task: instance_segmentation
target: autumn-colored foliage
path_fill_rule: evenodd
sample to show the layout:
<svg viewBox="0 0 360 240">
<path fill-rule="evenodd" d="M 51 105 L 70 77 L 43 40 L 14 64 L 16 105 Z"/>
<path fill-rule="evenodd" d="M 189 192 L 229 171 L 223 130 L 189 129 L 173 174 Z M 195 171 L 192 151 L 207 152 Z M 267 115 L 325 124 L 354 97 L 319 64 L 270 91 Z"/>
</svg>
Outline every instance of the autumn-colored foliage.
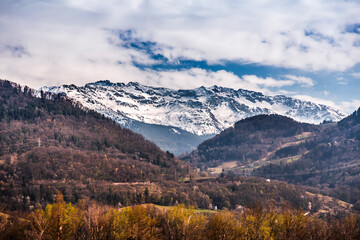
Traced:
<svg viewBox="0 0 360 240">
<path fill-rule="evenodd" d="M 195 211 L 193 207 L 186 207 L 183 205 L 179 205 L 171 208 L 162 216 L 163 221 L 162 222 L 163 237 L 166 239 L 176 240 L 179 239 L 196 239 L 201 238 L 201 233 L 203 233 L 205 229 L 206 225 L 206 219 L 204 215 L 198 214 Z"/>
<path fill-rule="evenodd" d="M 338 219 L 320 219 L 307 216 L 301 211 L 294 212 L 287 210 L 277 213 L 256 208 L 242 212 L 224 210 L 205 214 L 197 211 L 191 206 L 180 205 L 164 209 L 153 205 L 140 205 L 122 208 L 110 208 L 92 204 L 87 207 L 83 201 L 79 201 L 77 205 L 66 204 L 61 193 L 58 193 L 54 204 L 47 205 L 45 209 L 39 209 L 26 216 L 18 217 L 12 217 L 8 215 L 0 215 L 0 239 L 108 239 L 171 239 L 175 240 L 230 239 L 340 239 L 360 239 L 360 216 L 351 215 Z"/>
<path fill-rule="evenodd" d="M 33 229 L 32 233 L 35 239 L 68 239 L 73 236 L 77 236 L 77 233 L 82 225 L 84 224 L 84 210 L 80 202 L 78 207 L 74 207 L 71 203 L 66 204 L 61 193 L 59 192 L 56 197 L 56 203 L 51 205 L 50 204 L 46 206 L 45 210 L 39 209 L 34 212 L 30 217 L 31 227 Z"/>
</svg>

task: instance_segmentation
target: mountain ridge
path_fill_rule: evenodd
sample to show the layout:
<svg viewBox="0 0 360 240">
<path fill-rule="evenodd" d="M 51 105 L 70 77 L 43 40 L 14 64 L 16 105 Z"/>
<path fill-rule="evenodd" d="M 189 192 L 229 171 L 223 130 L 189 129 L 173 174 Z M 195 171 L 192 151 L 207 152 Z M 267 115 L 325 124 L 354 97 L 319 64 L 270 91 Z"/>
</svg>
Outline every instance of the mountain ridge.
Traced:
<svg viewBox="0 0 360 240">
<path fill-rule="evenodd" d="M 147 86 L 136 82 L 122 83 L 113 83 L 108 80 L 103 80 L 92 83 L 88 83 L 83 86 L 77 86 L 73 84 L 40 88 L 44 92 L 58 93 L 63 94 L 87 108 L 98 112 L 114 120 L 121 125 L 142 134 L 165 150 L 178 154 L 194 150 L 198 144 L 231 126 L 236 122 L 242 119 L 256 115 L 265 114 L 278 114 L 290 117 L 302 122 L 319 123 L 326 121 L 338 121 L 345 116 L 341 111 L 324 105 L 296 99 L 282 95 L 268 96 L 258 92 L 241 89 L 236 90 L 215 85 L 211 87 L 201 87 L 193 89 L 182 89 L 176 90 L 168 88 Z M 175 129 L 183 129 L 184 134 L 180 141 L 171 133 Z M 149 128 L 155 128 L 151 125 L 166 126 L 157 130 L 156 134 L 149 134 Z M 183 145 L 182 142 L 189 142 L 191 145 Z M 140 128 L 138 123 L 145 123 Z"/>
</svg>

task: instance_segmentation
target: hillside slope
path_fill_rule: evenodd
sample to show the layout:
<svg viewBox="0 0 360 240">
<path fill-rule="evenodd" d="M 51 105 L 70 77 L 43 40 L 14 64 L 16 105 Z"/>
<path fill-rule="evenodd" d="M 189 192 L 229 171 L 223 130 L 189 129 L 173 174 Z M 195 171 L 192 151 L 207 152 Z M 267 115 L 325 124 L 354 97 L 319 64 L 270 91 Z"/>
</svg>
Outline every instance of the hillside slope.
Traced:
<svg viewBox="0 0 360 240">
<path fill-rule="evenodd" d="M 65 193 L 65 197 L 78 198 L 99 197 L 96 188 L 118 182 L 146 182 L 174 180 L 186 174 L 189 167 L 169 153 L 165 153 L 154 144 L 146 140 L 142 136 L 120 126 L 111 120 L 93 111 L 86 111 L 58 95 L 48 95 L 41 93 L 41 98 L 32 97 L 33 93 L 31 89 L 21 87 L 8 81 L 0 81 L 0 201 L 6 204 L 10 204 L 14 209 L 28 201 L 29 205 L 38 202 L 51 202 L 56 189 L 60 189 Z M 83 193 L 79 189 L 84 189 Z"/>
<path fill-rule="evenodd" d="M 282 154 L 277 150 L 286 148 L 296 150 L 299 154 L 305 152 L 305 142 L 320 132 L 320 126 L 297 122 L 290 118 L 278 115 L 259 115 L 239 121 L 235 124 L 233 128 L 229 128 L 216 136 L 200 144 L 196 150 L 184 158 L 199 167 L 206 167 L 215 166 L 225 162 L 229 162 L 236 161 L 238 165 L 254 164 L 254 162 L 272 157 L 271 154 L 276 155 Z"/>
<path fill-rule="evenodd" d="M 213 138 L 204 142 L 192 153 L 181 158 L 196 166 L 207 170 L 211 173 L 231 172 L 240 175 L 249 175 L 286 181 L 290 183 L 309 186 L 320 189 L 323 193 L 332 195 L 345 201 L 355 204 L 360 197 L 360 131 L 359 110 L 337 123 L 315 125 L 300 123 L 289 118 L 277 115 L 261 115 L 242 120 L 235 124 L 234 128 L 229 128 Z"/>
<path fill-rule="evenodd" d="M 258 169 L 253 173 L 258 176 L 269 177 L 284 180 L 293 183 L 299 183 L 311 186 L 324 187 L 328 188 L 328 192 L 332 192 L 334 196 L 351 203 L 356 203 L 358 200 L 358 206 L 360 210 L 360 207 L 360 172 L 360 109 L 352 114 L 335 125 L 320 132 L 313 141 L 309 143 L 311 150 L 302 155 L 297 161 L 289 162 L 280 162 L 276 164 L 271 164 Z"/>
</svg>

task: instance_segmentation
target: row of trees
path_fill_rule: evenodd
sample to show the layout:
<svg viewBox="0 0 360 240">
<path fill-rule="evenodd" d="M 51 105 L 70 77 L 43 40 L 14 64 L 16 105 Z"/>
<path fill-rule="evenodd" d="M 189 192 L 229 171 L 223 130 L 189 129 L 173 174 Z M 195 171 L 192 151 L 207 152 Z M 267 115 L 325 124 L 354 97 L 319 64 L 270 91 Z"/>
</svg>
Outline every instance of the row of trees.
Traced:
<svg viewBox="0 0 360 240">
<path fill-rule="evenodd" d="M 98 162 L 105 165 L 111 160 L 101 161 L 94 157 L 95 166 L 89 165 L 83 170 L 81 164 L 74 163 L 70 170 L 51 172 L 51 165 L 44 164 L 44 169 L 41 164 L 37 165 L 23 164 L 29 172 L 25 172 L 20 168 L 11 171 L 22 176 L 43 174 L 51 176 L 37 180 L 22 178 L 0 179 L 0 206 L 7 210 L 31 210 L 40 204 L 44 207 L 49 203 L 53 202 L 58 189 L 64 194 L 65 200 L 74 204 L 80 199 L 93 200 L 102 204 L 116 206 L 128 206 L 138 204 L 150 203 L 169 206 L 177 204 L 191 205 L 197 208 L 210 209 L 217 207 L 217 209 L 236 209 L 239 205 L 249 208 L 255 203 L 260 203 L 265 209 L 269 206 L 280 209 L 284 206 L 288 208 L 309 210 L 308 203 L 315 205 L 314 198 L 308 196 L 303 188 L 277 181 L 268 182 L 264 179 L 240 177 L 227 175 L 214 179 L 208 179 L 204 181 L 189 180 L 188 182 L 181 182 L 165 180 L 161 180 L 163 173 L 155 168 L 151 169 L 151 165 L 136 165 L 122 164 L 108 172 L 100 165 L 96 167 Z M 63 173 L 66 178 L 51 177 L 55 173 L 60 177 Z M 61 162 L 60 158 L 53 162 Z M 9 173 L 11 169 L 5 169 Z M 2 173 L 0 164 L 0 174 Z M 121 173 L 116 176 L 116 172 Z"/>
<path fill-rule="evenodd" d="M 356 216 L 348 216 L 342 219 L 333 219 L 321 220 L 307 216 L 302 212 L 296 212 L 284 211 L 280 213 L 269 211 L 265 212 L 259 207 L 242 213 L 225 211 L 202 213 L 189 206 L 179 205 L 166 209 L 150 205 L 141 205 L 117 209 L 94 205 L 86 206 L 85 201 L 81 200 L 74 206 L 70 204 L 66 204 L 61 194 L 57 194 L 56 203 L 49 205 L 44 209 L 39 209 L 23 218 L 0 215 L 0 239 L 175 239 L 277 239 L 360 239 L 360 218 Z"/>
</svg>

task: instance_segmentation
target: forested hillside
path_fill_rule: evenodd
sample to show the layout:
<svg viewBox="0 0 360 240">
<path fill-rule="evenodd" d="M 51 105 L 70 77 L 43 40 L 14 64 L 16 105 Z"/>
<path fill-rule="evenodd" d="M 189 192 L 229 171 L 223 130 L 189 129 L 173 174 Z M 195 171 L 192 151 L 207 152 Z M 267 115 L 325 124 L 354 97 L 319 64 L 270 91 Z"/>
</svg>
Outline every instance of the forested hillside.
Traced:
<svg viewBox="0 0 360 240">
<path fill-rule="evenodd" d="M 326 128 L 318 134 L 316 136 L 313 141 L 309 143 L 312 147 L 296 161 L 290 162 L 283 161 L 277 164 L 271 164 L 255 170 L 254 174 L 258 176 L 269 177 L 284 180 L 288 182 L 312 186 L 325 188 L 325 191 L 334 196 L 348 202 L 356 204 L 356 208 L 360 210 L 360 174 L 360 109 L 330 128 Z"/>
<path fill-rule="evenodd" d="M 360 131 L 359 110 L 348 117 L 337 123 L 327 123 L 319 125 L 312 125 L 297 122 L 289 118 L 277 115 L 263 115 L 250 118 L 240 121 L 232 128 L 228 129 L 211 139 L 204 142 L 192 153 L 181 158 L 209 172 L 229 172 L 237 175 L 254 176 L 283 180 L 295 184 L 310 186 L 312 191 L 319 192 L 330 195 L 350 203 L 355 204 L 354 209 L 360 209 L 360 160 Z"/>
<path fill-rule="evenodd" d="M 65 193 L 65 197 L 74 200 L 92 195 L 100 197 L 97 188 L 102 187 L 110 187 L 105 183 L 128 182 L 145 182 L 174 180 L 186 176 L 189 167 L 177 159 L 170 153 L 164 153 L 158 147 L 141 136 L 119 126 L 112 121 L 93 111 L 86 111 L 58 95 L 53 96 L 41 94 L 41 98 L 33 98 L 31 90 L 6 81 L 0 81 L 0 181 L 1 201 L 15 209 L 24 205 L 33 205 L 40 202 L 51 202 L 56 191 L 55 185 Z"/>
<path fill-rule="evenodd" d="M 293 143 L 297 143 L 302 147 L 296 147 L 296 152 L 301 153 L 305 151 L 306 139 L 309 139 L 320 131 L 320 126 L 297 122 L 290 118 L 278 115 L 259 115 L 239 121 L 231 128 L 227 129 L 218 135 L 200 144 L 197 149 L 188 156 L 182 158 L 200 167 L 216 166 L 224 162 L 236 161 L 242 164 L 252 163 L 263 158 L 267 158 L 271 152 L 276 155 L 286 155 L 287 151 L 284 147 L 292 148 Z M 281 148 L 283 152 L 276 152 Z"/>
</svg>

